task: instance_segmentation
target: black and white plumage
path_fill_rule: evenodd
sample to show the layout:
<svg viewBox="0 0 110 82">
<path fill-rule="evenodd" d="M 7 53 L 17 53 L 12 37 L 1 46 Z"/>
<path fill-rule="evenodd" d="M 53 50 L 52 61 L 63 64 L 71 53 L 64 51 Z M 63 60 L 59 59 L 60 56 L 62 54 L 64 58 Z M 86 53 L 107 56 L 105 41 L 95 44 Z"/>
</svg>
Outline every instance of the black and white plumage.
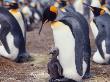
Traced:
<svg viewBox="0 0 110 82">
<path fill-rule="evenodd" d="M 84 45 L 85 45 L 84 49 L 86 53 L 85 54 L 84 57 L 85 57 L 85 60 L 87 64 L 89 66 L 87 67 L 87 71 L 86 71 L 84 78 L 89 78 L 90 77 L 90 58 L 91 58 L 91 46 L 90 46 L 90 38 L 89 38 L 89 26 L 87 21 L 84 16 L 78 12 L 77 12 L 74 10 L 74 7 L 71 5 L 65 7 L 65 12 L 59 12 L 59 13 L 62 13 L 63 15 L 67 15 L 67 16 L 70 14 L 71 14 L 71 16 L 73 16 L 73 18 L 75 18 L 78 22 L 80 22 L 80 24 L 81 26 L 80 26 L 81 28 L 80 29 L 82 29 L 83 32 L 84 34 L 84 38 L 86 38 L 84 39 Z M 61 17 L 59 19 L 61 19 Z M 66 12 L 66 13 L 65 12 Z M 67 14 L 68 13 L 68 14 Z M 60 14 L 61 15 L 61 14 Z"/>
<path fill-rule="evenodd" d="M 20 26 L 16 19 L 10 14 L 8 10 L 2 7 L 0 7 L 0 13 L 1 11 L 0 16 L 0 20 L 1 18 L 0 23 L 0 28 L 1 26 L 0 31 L 1 43 L 2 45 L 0 47 L 0 55 L 7 58 L 11 60 L 13 60 L 17 62 L 22 62 L 28 59 L 29 55 L 26 51 L 25 44 L 25 40 Z"/>
<path fill-rule="evenodd" d="M 95 40 L 96 40 L 96 44 L 98 49 L 97 50 L 93 57 L 93 61 L 97 63 L 103 64 L 107 64 L 110 63 L 109 60 L 110 62 L 110 54 L 109 56 L 110 52 L 110 36 L 109 38 L 110 34 L 110 31 L 109 33 L 110 27 L 109 23 L 110 25 L 109 21 L 110 23 L 110 14 L 109 16 L 106 12 L 104 15 L 96 17 L 94 19 L 95 25 L 96 23 L 98 33 Z"/>
<path fill-rule="evenodd" d="M 100 64 L 108 64 L 110 59 L 110 54 L 109 56 L 110 51 L 109 47 L 110 47 L 109 37 L 110 35 L 110 31 L 109 33 L 110 27 L 109 28 L 110 24 L 109 26 L 110 19 L 110 15 L 109 14 L 105 12 L 105 10 L 100 8 L 87 5 L 86 6 L 90 7 L 94 15 L 94 17 L 93 21 L 95 25 L 95 29 L 92 30 L 96 32 L 93 32 L 95 36 L 95 40 L 97 48 L 97 50 L 93 56 L 93 61 Z"/>
<path fill-rule="evenodd" d="M 46 15 L 46 14 L 42 17 L 44 17 L 43 23 L 45 23 L 46 19 L 47 21 L 51 21 L 51 27 L 53 31 L 53 34 L 55 46 L 56 47 L 59 49 L 59 54 L 58 59 L 63 69 L 63 74 L 64 78 L 71 79 L 71 80 L 80 81 L 83 77 L 85 74 L 87 70 L 88 64 L 85 59 L 84 57 L 88 57 L 86 56 L 90 53 L 88 52 L 87 52 L 85 48 L 87 47 L 88 42 L 86 44 L 85 41 L 90 41 L 86 39 L 90 39 L 89 38 L 85 38 L 84 30 L 88 32 L 87 30 L 89 30 L 84 28 L 87 28 L 82 26 L 84 25 L 81 25 L 86 23 L 82 22 L 84 23 L 81 23 L 81 19 L 79 22 L 79 18 L 76 14 L 75 16 L 71 13 L 70 12 L 66 13 L 68 12 L 63 13 L 63 17 L 61 19 L 54 21 L 55 20 L 57 15 L 57 11 L 56 11 L 55 7 L 51 6 L 53 7 L 46 8 L 48 9 L 44 11 L 44 13 L 48 13 L 49 16 Z M 90 50 L 90 46 L 89 45 L 88 50 Z M 87 37 L 90 35 L 86 35 Z M 60 14 L 59 12 L 58 14 Z M 79 47 L 80 45 L 80 49 Z M 52 10 L 53 8 L 53 11 Z M 53 13 L 53 16 L 52 14 Z M 88 26 L 87 27 L 88 29 Z"/>
</svg>

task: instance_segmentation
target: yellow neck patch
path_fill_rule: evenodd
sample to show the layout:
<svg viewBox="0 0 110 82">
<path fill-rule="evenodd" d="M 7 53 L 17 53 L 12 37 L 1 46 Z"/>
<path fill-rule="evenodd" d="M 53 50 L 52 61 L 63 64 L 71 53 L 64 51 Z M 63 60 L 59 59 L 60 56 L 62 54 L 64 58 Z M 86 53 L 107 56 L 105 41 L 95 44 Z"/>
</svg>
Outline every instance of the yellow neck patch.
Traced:
<svg viewBox="0 0 110 82">
<path fill-rule="evenodd" d="M 51 6 L 50 9 L 50 11 L 57 14 L 58 10 L 57 7 L 53 6 Z"/>
<path fill-rule="evenodd" d="M 61 27 L 62 26 L 62 22 L 55 21 L 51 23 L 51 27 L 52 26 L 56 28 L 57 27 Z"/>
<path fill-rule="evenodd" d="M 10 13 L 15 14 L 18 12 L 18 9 L 13 9 L 9 10 Z"/>
</svg>

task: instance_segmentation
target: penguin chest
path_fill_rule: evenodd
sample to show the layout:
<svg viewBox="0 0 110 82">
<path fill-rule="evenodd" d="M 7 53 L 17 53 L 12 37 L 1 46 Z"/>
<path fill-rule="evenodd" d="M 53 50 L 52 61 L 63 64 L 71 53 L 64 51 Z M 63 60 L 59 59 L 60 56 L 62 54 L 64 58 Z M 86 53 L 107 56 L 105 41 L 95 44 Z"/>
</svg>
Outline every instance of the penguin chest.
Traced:
<svg viewBox="0 0 110 82">
<path fill-rule="evenodd" d="M 58 59 L 63 69 L 63 75 L 68 78 L 76 80 L 80 80 L 80 78 L 81 78 L 77 72 L 76 68 L 75 57 L 75 38 L 74 38 L 72 33 L 69 27 L 63 23 L 61 22 L 54 22 L 56 23 L 52 23 L 51 25 L 53 32 L 55 47 L 57 47 L 59 50 L 59 54 Z"/>
<path fill-rule="evenodd" d="M 21 28 L 23 36 L 25 37 L 25 28 L 24 25 L 25 27 L 24 23 L 23 18 L 20 12 L 16 11 L 18 12 L 14 13 L 10 11 L 12 14 L 16 19 Z"/>
<path fill-rule="evenodd" d="M 95 38 L 96 38 L 98 34 L 98 29 L 96 25 L 92 20 L 90 24 L 94 37 Z"/>
</svg>

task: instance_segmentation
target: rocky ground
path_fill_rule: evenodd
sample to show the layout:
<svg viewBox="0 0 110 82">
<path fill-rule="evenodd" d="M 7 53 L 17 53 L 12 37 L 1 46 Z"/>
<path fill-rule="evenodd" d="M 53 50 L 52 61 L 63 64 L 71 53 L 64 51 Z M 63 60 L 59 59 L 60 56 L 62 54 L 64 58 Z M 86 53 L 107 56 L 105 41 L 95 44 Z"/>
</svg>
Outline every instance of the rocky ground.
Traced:
<svg viewBox="0 0 110 82">
<path fill-rule="evenodd" d="M 32 61 L 30 61 L 26 63 L 21 63 L 21 64 L 13 62 L 3 58 L 0 58 L 0 82 L 48 82 L 48 79 L 49 75 L 47 73 L 47 65 L 46 67 L 48 60 L 49 62 L 50 56 L 48 54 L 49 49 L 53 46 L 53 41 L 52 32 L 51 30 L 47 25 L 43 30 L 40 36 L 38 34 L 38 28 L 33 31 L 27 33 L 27 49 L 30 54 L 33 58 Z M 92 63 L 91 64 L 91 73 L 92 77 L 90 79 L 83 81 L 86 82 L 110 82 L 110 66 L 108 65 L 100 65 Z M 92 48 L 94 49 L 93 39 L 91 35 L 92 43 Z"/>
</svg>

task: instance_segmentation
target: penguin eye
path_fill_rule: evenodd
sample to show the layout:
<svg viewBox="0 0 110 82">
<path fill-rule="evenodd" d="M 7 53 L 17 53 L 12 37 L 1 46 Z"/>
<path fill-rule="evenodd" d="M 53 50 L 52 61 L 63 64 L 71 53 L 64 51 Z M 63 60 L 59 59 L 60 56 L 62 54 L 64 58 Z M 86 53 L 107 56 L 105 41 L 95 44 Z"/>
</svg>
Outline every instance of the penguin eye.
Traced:
<svg viewBox="0 0 110 82">
<path fill-rule="evenodd" d="M 104 15 L 105 11 L 106 10 L 101 10 L 100 13 L 100 15 Z"/>
</svg>

